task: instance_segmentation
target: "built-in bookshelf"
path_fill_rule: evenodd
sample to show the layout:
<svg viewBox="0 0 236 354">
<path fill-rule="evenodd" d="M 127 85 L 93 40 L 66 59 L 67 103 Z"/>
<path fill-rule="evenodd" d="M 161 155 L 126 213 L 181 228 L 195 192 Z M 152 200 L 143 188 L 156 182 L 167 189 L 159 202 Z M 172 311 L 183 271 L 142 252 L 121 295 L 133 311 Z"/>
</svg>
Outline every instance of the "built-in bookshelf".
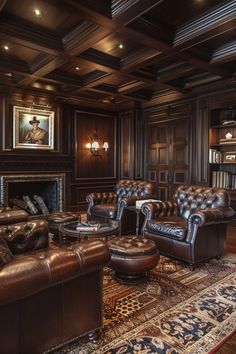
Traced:
<svg viewBox="0 0 236 354">
<path fill-rule="evenodd" d="M 210 121 L 209 138 L 209 154 L 210 176 L 210 182 L 213 187 L 220 187 L 225 188 L 231 190 L 236 190 L 236 106 L 232 107 L 228 107 L 221 109 L 216 109 L 211 111 Z"/>
</svg>

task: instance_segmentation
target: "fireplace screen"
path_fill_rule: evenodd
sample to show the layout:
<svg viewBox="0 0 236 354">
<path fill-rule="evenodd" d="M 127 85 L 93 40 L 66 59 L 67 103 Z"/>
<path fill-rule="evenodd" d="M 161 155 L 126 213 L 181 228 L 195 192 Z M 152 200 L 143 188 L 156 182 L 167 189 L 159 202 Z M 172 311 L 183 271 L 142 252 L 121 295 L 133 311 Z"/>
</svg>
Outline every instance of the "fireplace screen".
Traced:
<svg viewBox="0 0 236 354">
<path fill-rule="evenodd" d="M 50 212 L 58 212 L 64 210 L 65 192 L 64 194 L 65 186 L 65 174 L 51 174 L 49 175 L 12 175 L 0 176 L 0 201 L 4 204 L 13 207 L 13 206 L 27 210 L 31 214 L 37 215 L 38 214 L 46 214 Z"/>
</svg>

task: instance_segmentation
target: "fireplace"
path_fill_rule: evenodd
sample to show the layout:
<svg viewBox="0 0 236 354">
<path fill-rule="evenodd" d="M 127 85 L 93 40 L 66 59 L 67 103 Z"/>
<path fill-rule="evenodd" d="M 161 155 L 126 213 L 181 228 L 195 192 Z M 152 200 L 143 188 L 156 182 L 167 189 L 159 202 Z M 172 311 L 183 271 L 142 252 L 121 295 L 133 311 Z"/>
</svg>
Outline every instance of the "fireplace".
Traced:
<svg viewBox="0 0 236 354">
<path fill-rule="evenodd" d="M 44 201 L 48 208 L 49 212 L 57 212 L 64 211 L 65 195 L 65 174 L 52 174 L 36 175 L 30 174 L 20 175 L 14 174 L 16 175 L 8 175 L 0 176 L 0 202 L 6 205 L 11 206 L 10 200 L 17 198 L 21 198 L 24 196 L 29 196 L 31 199 L 35 194 L 40 196 Z"/>
</svg>

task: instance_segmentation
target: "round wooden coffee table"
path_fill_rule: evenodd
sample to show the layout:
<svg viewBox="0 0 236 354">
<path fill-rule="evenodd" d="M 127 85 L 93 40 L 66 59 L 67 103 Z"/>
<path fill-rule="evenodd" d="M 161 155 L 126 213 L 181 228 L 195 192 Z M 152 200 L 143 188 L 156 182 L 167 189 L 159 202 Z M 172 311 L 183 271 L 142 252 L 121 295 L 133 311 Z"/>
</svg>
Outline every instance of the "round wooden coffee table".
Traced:
<svg viewBox="0 0 236 354">
<path fill-rule="evenodd" d="M 113 236 L 117 236 L 119 231 L 119 226 L 117 221 L 113 221 L 109 220 L 109 222 L 105 223 L 101 223 L 98 230 L 94 231 L 90 231 L 89 229 L 85 231 L 83 231 L 77 230 L 78 222 L 76 221 L 64 223 L 59 226 L 59 241 L 60 245 L 69 241 L 73 241 L 73 239 L 77 241 L 95 238 L 96 239 L 108 240 L 109 239 Z"/>
</svg>

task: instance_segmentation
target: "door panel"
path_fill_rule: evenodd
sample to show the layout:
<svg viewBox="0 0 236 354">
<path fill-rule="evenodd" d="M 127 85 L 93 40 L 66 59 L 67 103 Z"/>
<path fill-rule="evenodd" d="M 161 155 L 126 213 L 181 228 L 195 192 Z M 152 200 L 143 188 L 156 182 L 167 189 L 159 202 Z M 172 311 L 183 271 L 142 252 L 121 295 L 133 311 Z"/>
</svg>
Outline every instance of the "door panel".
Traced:
<svg viewBox="0 0 236 354">
<path fill-rule="evenodd" d="M 180 184 L 184 184 L 188 183 L 189 170 L 189 163 L 188 132 L 188 119 L 184 120 L 179 120 L 153 125 L 148 127 L 147 142 L 148 149 L 147 154 L 148 177 L 154 182 L 154 178 L 157 183 L 157 197 L 162 200 L 171 199 L 176 188 Z M 149 142 L 148 138 L 152 139 Z"/>
</svg>

